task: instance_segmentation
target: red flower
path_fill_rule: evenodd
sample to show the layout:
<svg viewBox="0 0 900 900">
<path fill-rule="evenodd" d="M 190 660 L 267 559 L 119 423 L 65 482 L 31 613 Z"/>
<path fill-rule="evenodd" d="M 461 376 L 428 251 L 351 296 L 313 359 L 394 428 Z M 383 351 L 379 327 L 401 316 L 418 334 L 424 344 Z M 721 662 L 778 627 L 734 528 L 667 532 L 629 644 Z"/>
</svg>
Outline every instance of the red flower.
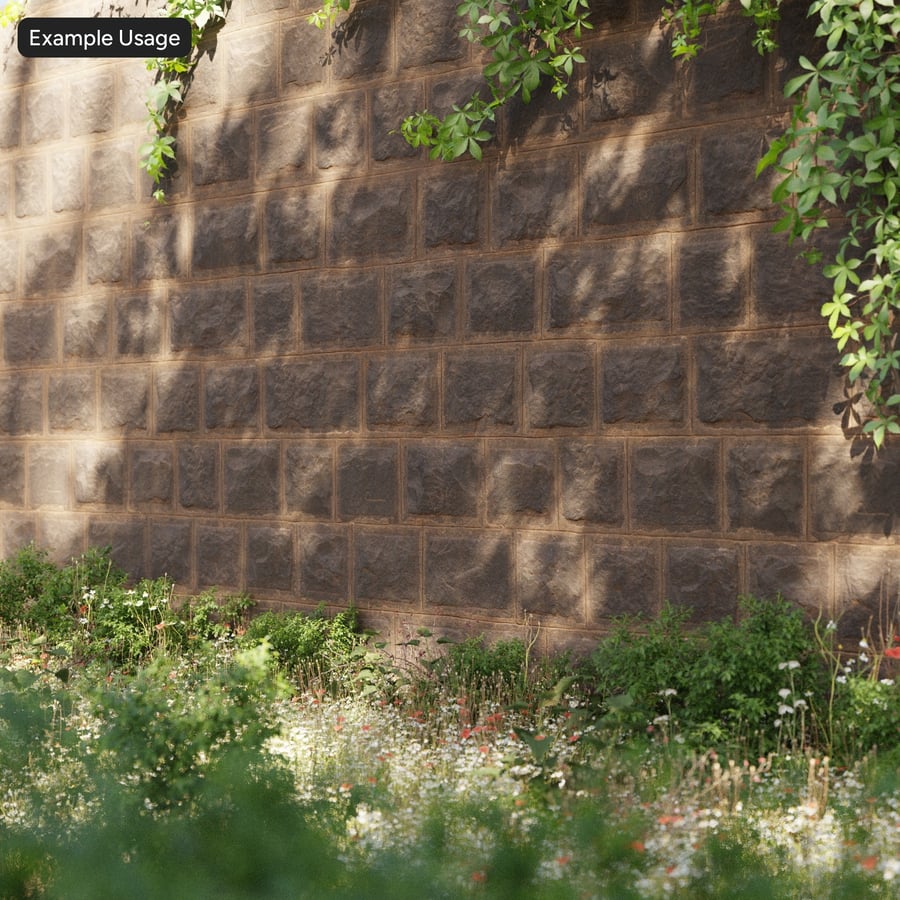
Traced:
<svg viewBox="0 0 900 900">
<path fill-rule="evenodd" d="M 888 648 L 884 652 L 884 656 L 887 658 L 896 659 L 900 659 L 900 646 Z"/>
</svg>

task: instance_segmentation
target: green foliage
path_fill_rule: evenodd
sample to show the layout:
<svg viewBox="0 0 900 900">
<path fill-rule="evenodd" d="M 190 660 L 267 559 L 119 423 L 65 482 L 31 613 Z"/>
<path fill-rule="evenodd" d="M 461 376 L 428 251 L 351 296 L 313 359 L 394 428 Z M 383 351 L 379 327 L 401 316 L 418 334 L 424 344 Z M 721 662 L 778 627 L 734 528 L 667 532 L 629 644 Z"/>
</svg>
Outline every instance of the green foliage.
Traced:
<svg viewBox="0 0 900 900">
<path fill-rule="evenodd" d="M 316 10 L 308 16 L 308 22 L 318 28 L 324 30 L 333 31 L 337 17 L 342 12 L 348 12 L 351 4 L 351 0 L 324 0 L 323 6 Z"/>
<path fill-rule="evenodd" d="M 7 2 L 4 6 L 0 7 L 0 27 L 4 27 L 15 24 L 24 17 L 26 4 L 24 0 L 11 0 L 11 2 Z"/>
<path fill-rule="evenodd" d="M 674 57 L 695 58 L 701 48 L 700 41 L 705 20 L 729 4 L 729 0 L 666 0 L 667 7 L 663 11 L 664 20 L 673 26 L 672 48 Z M 761 54 L 773 51 L 776 47 L 774 31 L 780 18 L 780 8 L 783 0 L 739 0 L 743 15 L 753 18 L 756 28 L 753 44 Z"/>
</svg>

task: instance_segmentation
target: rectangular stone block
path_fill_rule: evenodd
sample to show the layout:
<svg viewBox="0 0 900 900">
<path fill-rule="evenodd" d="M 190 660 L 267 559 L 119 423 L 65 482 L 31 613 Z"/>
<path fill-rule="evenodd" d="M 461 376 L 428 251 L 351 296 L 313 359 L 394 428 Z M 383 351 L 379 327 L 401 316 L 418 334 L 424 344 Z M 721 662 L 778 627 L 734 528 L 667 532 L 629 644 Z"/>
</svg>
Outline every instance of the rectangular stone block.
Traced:
<svg viewBox="0 0 900 900">
<path fill-rule="evenodd" d="M 252 344 L 256 353 L 286 352 L 295 348 L 297 339 L 297 314 L 294 293 L 294 281 L 289 278 L 274 277 L 276 278 L 255 279 L 251 285 L 251 304 L 253 324 L 253 333 Z"/>
<path fill-rule="evenodd" d="M 260 110 L 257 116 L 257 142 L 256 171 L 258 179 L 292 181 L 309 173 L 311 155 L 313 105 L 308 102 L 290 104 L 283 102 L 277 106 Z"/>
<path fill-rule="evenodd" d="M 187 351 L 212 352 L 247 346 L 247 318 L 244 281 L 238 280 L 229 282 L 206 285 L 193 285 L 186 289 L 172 290 L 170 294 L 170 346 L 175 351 Z"/>
<path fill-rule="evenodd" d="M 0 294 L 11 294 L 16 291 L 18 282 L 18 272 L 19 240 L 14 238 L 0 238 Z"/>
<path fill-rule="evenodd" d="M 295 24 L 286 22 L 281 32 L 281 80 L 285 87 L 303 87 L 321 82 L 326 76 L 327 70 L 325 64 L 326 45 L 331 40 L 323 33 L 311 28 L 302 17 Z"/>
<path fill-rule="evenodd" d="M 204 381 L 205 387 L 204 419 L 207 429 L 242 429 L 254 431 L 259 430 L 260 382 L 256 365 L 252 362 L 225 366 L 212 366 L 206 370 Z"/>
<path fill-rule="evenodd" d="M 364 181 L 345 181 L 336 185 L 331 194 L 327 248 L 328 261 L 368 261 L 376 258 L 400 261 L 413 256 L 415 231 L 415 183 L 411 177 L 390 176 Z"/>
<path fill-rule="evenodd" d="M 526 354 L 525 367 L 525 408 L 527 426 L 534 429 L 571 428 L 591 429 L 595 421 L 596 391 L 596 377 L 593 350 L 587 346 L 529 350 Z"/>
<path fill-rule="evenodd" d="M 834 616 L 832 589 L 834 564 L 832 547 L 822 545 L 805 545 L 794 543 L 767 543 L 748 546 L 747 585 L 748 593 L 758 598 L 769 598 L 780 594 L 801 607 L 813 620 L 820 614 L 828 618 Z"/>
<path fill-rule="evenodd" d="M 424 108 L 424 90 L 420 83 L 401 82 L 396 84 L 392 83 L 372 90 L 370 96 L 370 124 L 369 131 L 372 159 L 378 162 L 383 162 L 412 159 L 422 154 L 421 149 L 413 147 L 403 139 L 399 132 L 399 125 L 410 112 Z"/>
<path fill-rule="evenodd" d="M 131 452 L 130 479 L 130 492 L 131 502 L 135 507 L 156 506 L 171 506 L 174 494 L 174 468 L 172 452 L 167 446 L 144 446 L 133 448 Z"/>
<path fill-rule="evenodd" d="M 273 98 L 277 91 L 278 72 L 277 63 L 277 30 L 270 26 L 251 29 L 246 26 L 238 32 L 230 34 L 225 46 L 225 66 L 228 74 L 226 91 L 227 103 L 236 106 Z"/>
<path fill-rule="evenodd" d="M 896 634 L 896 611 L 900 605 L 900 565 L 896 547 L 868 547 L 849 545 L 836 547 L 835 568 L 835 617 L 839 627 L 838 635 L 846 640 L 858 640 L 867 635 L 881 644 L 891 633 Z"/>
<path fill-rule="evenodd" d="M 402 429 L 435 426 L 438 420 L 438 355 L 434 353 L 406 353 L 390 356 L 373 358 L 368 361 L 366 376 L 366 421 L 369 429 L 392 428 Z"/>
<path fill-rule="evenodd" d="M 242 559 L 241 528 L 234 526 L 225 526 L 213 524 L 197 525 L 197 571 L 199 587 L 217 586 L 238 588 L 241 584 Z"/>
<path fill-rule="evenodd" d="M 163 312 L 161 298 L 149 293 L 130 294 L 115 297 L 116 349 L 117 355 L 139 357 L 156 356 L 160 353 L 163 328 Z"/>
<path fill-rule="evenodd" d="M 464 350 L 456 352 L 449 352 L 444 355 L 444 423 L 447 427 L 481 432 L 490 430 L 513 431 L 518 425 L 519 358 L 516 350 Z"/>
<path fill-rule="evenodd" d="M 25 505 L 25 446 L 2 444 L 0 448 L 0 469 L 4 474 L 0 482 L 0 506 L 23 509 Z"/>
<path fill-rule="evenodd" d="M 257 267 L 259 262 L 259 242 L 260 234 L 259 219 L 256 201 L 251 198 L 195 208 L 192 260 L 194 272 L 199 273 L 238 267 Z"/>
<path fill-rule="evenodd" d="M 621 441 L 599 440 L 567 440 L 560 444 L 560 505 L 563 518 L 571 523 L 588 526 L 621 527 L 625 522 L 625 444 Z"/>
<path fill-rule="evenodd" d="M 267 366 L 265 372 L 266 424 L 269 429 L 329 432 L 346 432 L 358 430 L 360 422 L 359 401 L 359 360 L 353 359 L 328 357 L 295 363 L 276 362 Z"/>
<path fill-rule="evenodd" d="M 15 90 L 0 94 L 0 149 L 8 149 L 17 147 L 20 141 L 21 133 L 22 105 L 22 92 Z"/>
<path fill-rule="evenodd" d="M 756 177 L 756 165 L 768 150 L 769 139 L 758 130 L 735 129 L 730 125 L 725 131 L 704 137 L 700 143 L 701 208 L 707 220 L 714 221 L 715 217 L 745 213 L 772 214 L 771 194 L 777 182 L 770 170 Z"/>
<path fill-rule="evenodd" d="M 27 306 L 7 307 L 2 314 L 4 360 L 9 365 L 47 364 L 57 362 L 57 335 L 56 322 L 57 316 L 55 304 L 31 304 Z"/>
<path fill-rule="evenodd" d="M 100 427 L 105 430 L 144 431 L 148 428 L 149 389 L 149 371 L 141 368 L 122 367 L 100 371 Z"/>
<path fill-rule="evenodd" d="M 20 515 L 13 513 L 9 513 L 0 518 L 0 545 L 3 549 L 4 559 L 15 555 L 18 551 L 26 546 L 35 542 L 37 533 L 36 521 L 32 515 Z"/>
<path fill-rule="evenodd" d="M 128 140 L 98 144 L 91 143 L 91 151 L 88 155 L 88 187 L 87 198 L 88 208 L 92 211 L 123 207 L 134 203 L 137 195 L 139 169 L 135 166 L 133 141 Z"/>
<path fill-rule="evenodd" d="M 194 186 L 200 186 L 245 181 L 251 177 L 252 171 L 249 162 L 251 158 L 250 150 L 252 141 L 251 122 L 245 118 L 223 120 L 207 120 L 198 122 L 191 127 L 191 176 Z"/>
<path fill-rule="evenodd" d="M 70 489 L 71 455 L 68 447 L 60 444 L 36 444 L 28 448 L 28 504 L 34 508 L 54 508 L 65 509 L 70 508 Z M 116 474 L 113 492 L 121 491 L 121 478 Z M 11 484 L 16 484 L 14 476 Z M 19 508 L 25 506 L 24 501 Z"/>
<path fill-rule="evenodd" d="M 666 548 L 664 560 L 665 570 L 665 598 L 674 605 L 691 609 L 690 623 L 695 624 L 732 617 L 737 613 L 739 588 L 739 551 L 733 546 L 669 544 Z"/>
<path fill-rule="evenodd" d="M 89 442 L 77 445 L 75 449 L 75 501 L 80 504 L 100 504 L 108 506 L 121 506 L 124 501 L 126 470 L 125 449 L 116 443 Z"/>
<path fill-rule="evenodd" d="M 128 237 L 125 224 L 85 226 L 85 270 L 87 282 L 91 284 L 113 284 L 122 282 L 127 276 L 129 255 L 128 246 Z"/>
<path fill-rule="evenodd" d="M 369 528 L 359 528 L 354 531 L 353 561 L 354 581 L 354 599 L 357 604 L 401 603 L 406 604 L 418 603 L 420 593 L 420 534 L 418 529 L 410 529 L 401 531 Z"/>
<path fill-rule="evenodd" d="M 216 443 L 180 443 L 178 447 L 178 498 L 180 506 L 185 509 L 215 511 L 219 509 L 219 452 Z M 230 585 L 238 581 L 229 581 Z"/>
<path fill-rule="evenodd" d="M 653 236 L 636 240 L 617 240 L 549 251 L 546 272 L 547 329 L 561 333 L 614 334 L 632 332 L 662 332 L 669 328 L 669 301 L 670 239 L 666 236 Z"/>
<path fill-rule="evenodd" d="M 499 445 L 493 442 L 488 451 L 487 515 L 490 522 L 512 524 L 528 521 L 550 523 L 554 517 L 555 487 L 555 455 L 553 446 L 547 443 L 512 445 Z"/>
<path fill-rule="evenodd" d="M 537 320 L 536 283 L 534 258 L 517 256 L 513 257 L 471 261 L 467 266 L 466 295 L 466 333 L 474 337 L 497 337 L 505 335 L 528 335 L 534 331 Z"/>
<path fill-rule="evenodd" d="M 48 423 L 51 431 L 88 431 L 96 428 L 96 388 L 94 374 L 88 371 L 65 371 L 50 375 L 48 394 Z"/>
<path fill-rule="evenodd" d="M 366 135 L 365 131 L 367 110 L 366 93 L 361 91 L 343 93 L 328 99 L 319 99 L 316 104 L 314 117 L 315 137 L 315 164 L 318 169 L 357 169 L 364 164 L 366 156 Z"/>
<path fill-rule="evenodd" d="M 338 603 L 346 603 L 350 595 L 349 586 L 349 544 L 347 526 L 316 526 L 302 529 L 300 535 L 300 595 L 302 599 Z"/>
<path fill-rule="evenodd" d="M 302 276 L 300 280 L 301 340 L 303 344 L 312 347 L 358 347 L 382 344 L 382 280 L 379 272 L 370 270 L 353 271 L 341 270 Z"/>
<path fill-rule="evenodd" d="M 142 520 L 112 521 L 106 517 L 100 518 L 91 517 L 88 526 L 88 547 L 109 547 L 111 560 L 134 580 L 150 576 L 145 561 L 144 549 L 146 526 Z"/>
<path fill-rule="evenodd" d="M 604 424 L 632 424 L 659 426 L 683 425 L 687 418 L 687 395 L 688 363 L 685 343 L 678 341 L 637 345 L 621 343 L 609 345 L 601 352 L 601 417 Z"/>
<path fill-rule="evenodd" d="M 481 612 L 488 615 L 508 616 L 513 614 L 513 588 L 512 549 L 509 536 L 499 535 L 495 532 L 461 531 L 448 532 L 425 531 L 425 608 L 446 608 Z"/>
<path fill-rule="evenodd" d="M 404 39 L 398 42 L 399 62 L 402 69 L 425 66 L 462 59 L 466 54 L 466 42 L 459 37 L 460 22 L 453 4 L 431 3 L 422 3 L 417 0 L 400 0 L 398 11 L 399 21 L 398 28 Z"/>
<path fill-rule="evenodd" d="M 110 99 L 114 94 L 114 77 L 111 72 L 103 71 L 69 81 L 69 135 L 76 136 L 109 132 L 114 126 L 113 108 Z"/>
<path fill-rule="evenodd" d="M 650 621 L 658 614 L 661 598 L 661 550 L 659 542 L 637 539 L 604 538 L 594 537 L 588 543 L 589 617 L 591 622 L 602 623 L 619 616 L 639 616 Z"/>
<path fill-rule="evenodd" d="M 485 205 L 487 195 L 486 174 L 481 167 L 444 174 L 430 171 L 420 182 L 420 190 L 423 196 L 422 207 L 423 220 L 422 225 L 424 246 L 429 249 L 471 246 L 484 239 L 486 218 Z"/>
<path fill-rule="evenodd" d="M 372 519 L 396 521 L 398 513 L 398 475 L 399 453 L 396 445 L 376 445 L 368 444 L 364 446 L 340 446 L 338 453 L 337 471 L 338 483 L 338 517 L 345 520 Z"/>
<path fill-rule="evenodd" d="M 315 187 L 268 195 L 264 213 L 267 257 L 269 264 L 302 263 L 320 259 L 324 246 L 324 232 L 326 196 L 322 188 Z"/>
<path fill-rule="evenodd" d="M 734 110 L 742 105 L 763 106 L 765 102 L 764 88 L 766 67 L 764 59 L 753 46 L 754 26 L 750 21 L 730 20 L 727 25 L 720 27 L 713 25 L 706 29 L 704 51 L 697 58 L 698 65 L 689 85 L 688 100 L 693 110 L 711 104 L 720 105 L 729 110 Z"/>
<path fill-rule="evenodd" d="M 83 210 L 85 205 L 84 157 L 81 148 L 74 150 L 52 153 L 50 160 L 51 177 L 50 182 L 51 205 L 54 212 L 73 212 Z"/>
<path fill-rule="evenodd" d="M 246 583 L 249 590 L 255 589 L 265 591 L 291 591 L 294 586 L 294 544 L 292 529 L 255 525 L 249 525 L 246 534 Z"/>
<path fill-rule="evenodd" d="M 335 77 L 342 80 L 355 79 L 369 79 L 379 74 L 392 71 L 392 35 L 394 27 L 394 13 L 392 0 L 375 0 L 371 3 L 353 9 L 343 26 L 339 26 L 334 39 L 338 49 L 331 61 Z"/>
<path fill-rule="evenodd" d="M 180 237 L 187 227 L 181 217 L 175 213 L 153 213 L 133 225 L 131 231 L 133 266 L 133 277 L 136 284 L 157 279 L 169 279 L 185 274 L 185 267 L 180 250 Z"/>
<path fill-rule="evenodd" d="M 404 452 L 405 512 L 408 517 L 433 516 L 460 518 L 475 518 L 479 513 L 481 488 L 482 466 L 479 450 L 476 444 L 441 443 L 424 445 L 406 445 Z"/>
<path fill-rule="evenodd" d="M 457 270 L 455 264 L 418 264 L 407 267 L 395 267 L 390 269 L 387 278 L 387 295 L 389 340 L 393 342 L 425 342 L 452 337 L 456 332 L 457 304 Z"/>
<path fill-rule="evenodd" d="M 516 582 L 519 607 L 524 615 L 532 614 L 539 620 L 564 620 L 569 624 L 583 623 L 585 618 L 584 608 L 585 590 L 585 557 L 584 538 L 576 535 L 539 535 L 528 533 L 519 536 L 516 557 Z"/>
<path fill-rule="evenodd" d="M 43 156 L 18 159 L 14 166 L 15 188 L 15 216 L 20 219 L 45 215 L 47 211 L 48 181 L 46 173 L 47 162 Z"/>
<path fill-rule="evenodd" d="M 225 447 L 224 457 L 225 513 L 230 514 L 272 514 L 280 512 L 280 454 L 276 444 L 254 444 Z"/>
<path fill-rule="evenodd" d="M 12 436 L 41 433 L 44 424 L 43 413 L 43 377 L 39 374 L 16 374 L 0 378 L 0 433 Z"/>
<path fill-rule="evenodd" d="M 198 430 L 200 422 L 199 404 L 200 382 L 200 371 L 198 366 L 180 366 L 158 370 L 155 374 L 155 420 L 157 433 L 188 432 Z"/>
<path fill-rule="evenodd" d="M 630 490 L 633 527 L 640 528 L 686 531 L 700 529 L 718 529 L 721 524 L 719 442 L 715 440 L 653 439 L 630 446 Z"/>
<path fill-rule="evenodd" d="M 50 559 L 59 566 L 65 566 L 81 556 L 87 549 L 85 539 L 85 517 L 79 514 L 43 513 L 37 523 L 36 544 L 47 549 Z"/>
<path fill-rule="evenodd" d="M 702 232 L 695 236 L 682 235 L 679 240 L 676 264 L 677 279 L 677 317 L 681 326 L 689 328 L 705 328 L 716 330 L 740 324 L 744 319 L 744 308 L 749 278 L 749 267 L 744 258 L 740 239 L 728 234 L 713 234 Z"/>
<path fill-rule="evenodd" d="M 192 526 L 190 522 L 181 520 L 151 520 L 149 526 L 149 542 L 150 554 L 149 565 L 151 577 L 167 577 L 175 583 L 176 589 L 183 589 L 193 584 L 192 569 L 193 550 L 192 545 Z"/>
<path fill-rule="evenodd" d="M 25 92 L 24 121 L 25 146 L 32 146 L 42 141 L 55 140 L 63 137 L 66 118 L 65 111 L 68 93 L 68 85 L 61 79 L 60 82 L 47 82 L 38 86 L 30 86 Z"/>
<path fill-rule="evenodd" d="M 284 471 L 286 504 L 288 512 L 310 518 L 330 520 L 333 516 L 334 479 L 333 466 L 333 449 L 327 445 L 308 444 L 306 441 L 288 444 L 285 451 L 285 467 Z"/>
</svg>

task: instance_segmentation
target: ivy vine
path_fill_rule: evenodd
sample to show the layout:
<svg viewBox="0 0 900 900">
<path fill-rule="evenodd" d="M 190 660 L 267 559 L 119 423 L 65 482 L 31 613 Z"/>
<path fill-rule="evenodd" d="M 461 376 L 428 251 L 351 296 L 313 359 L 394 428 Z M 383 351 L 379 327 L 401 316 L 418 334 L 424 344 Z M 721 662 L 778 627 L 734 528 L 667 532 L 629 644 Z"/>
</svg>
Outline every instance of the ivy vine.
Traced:
<svg viewBox="0 0 900 900">
<path fill-rule="evenodd" d="M 23 18 L 25 14 L 25 0 L 12 0 L 12 2 L 8 2 L 0 8 L 0 27 L 4 27 L 15 24 Z"/>
</svg>

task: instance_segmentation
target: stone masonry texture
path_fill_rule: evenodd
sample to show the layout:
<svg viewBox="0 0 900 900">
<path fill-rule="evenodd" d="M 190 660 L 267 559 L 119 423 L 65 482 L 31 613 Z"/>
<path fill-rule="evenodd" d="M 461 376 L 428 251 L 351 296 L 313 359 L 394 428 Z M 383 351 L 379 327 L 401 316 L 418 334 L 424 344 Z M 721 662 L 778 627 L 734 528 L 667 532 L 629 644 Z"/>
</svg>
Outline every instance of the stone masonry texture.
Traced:
<svg viewBox="0 0 900 900">
<path fill-rule="evenodd" d="M 563 102 L 542 88 L 499 114 L 482 160 L 434 161 L 395 132 L 413 109 L 446 112 L 479 90 L 483 57 L 459 35 L 458 0 L 373 0 L 359 6 L 352 38 L 329 57 L 328 37 L 305 23 L 314 3 L 233 3 L 213 56 L 201 59 L 177 121 L 177 163 L 160 206 L 137 163 L 150 78 L 141 60 L 22 60 L 11 41 L 0 52 L 0 555 L 37 540 L 59 560 L 104 544 L 133 576 L 170 576 L 184 593 L 215 585 L 281 608 L 356 607 L 394 643 L 415 630 L 504 634 L 539 621 L 541 648 L 586 646 L 621 614 L 653 616 L 667 600 L 690 607 L 695 622 L 736 614 L 739 593 L 783 594 L 809 611 L 864 624 L 882 602 L 899 603 L 900 444 L 873 454 L 854 433 L 838 354 L 818 313 L 829 285 L 772 226 L 771 182 L 754 177 L 756 159 L 784 121 L 783 87 L 813 39 L 799 3 L 789 0 L 774 58 L 756 54 L 747 22 L 731 15 L 710 29 L 707 47 L 691 67 L 674 63 L 658 18 L 663 0 L 591 0 L 594 28 L 580 39 L 586 59 Z M 107 15 L 97 0 L 46 1 L 40 15 Z M 821 238 L 826 254 L 839 240 L 838 230 Z"/>
</svg>

